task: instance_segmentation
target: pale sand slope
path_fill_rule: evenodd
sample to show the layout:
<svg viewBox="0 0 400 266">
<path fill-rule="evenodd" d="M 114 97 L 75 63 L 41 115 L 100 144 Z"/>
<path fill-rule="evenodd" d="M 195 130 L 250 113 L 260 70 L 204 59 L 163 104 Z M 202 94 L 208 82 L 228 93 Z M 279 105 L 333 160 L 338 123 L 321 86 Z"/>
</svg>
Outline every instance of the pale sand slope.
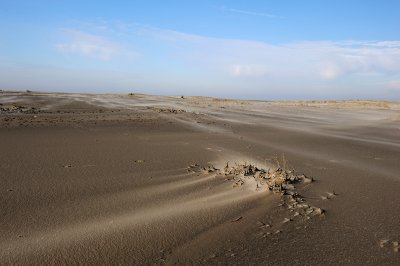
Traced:
<svg viewBox="0 0 400 266">
<path fill-rule="evenodd" d="M 400 257 L 394 242 L 400 241 L 400 119 L 398 103 L 378 102 L 252 102 L 193 97 L 186 98 L 139 95 L 90 95 L 2 92 L 0 96 L 0 255 L 0 264 L 236 264 L 310 264 L 399 265 Z M 306 220 L 302 215 L 296 216 L 284 206 L 279 206 L 281 196 L 264 190 L 256 191 L 255 182 L 234 188 L 232 181 L 214 173 L 188 172 L 186 167 L 195 162 L 204 167 L 210 162 L 222 169 L 226 162 L 252 162 L 263 168 L 270 167 L 284 155 L 287 167 L 315 178 L 316 182 L 298 189 L 308 204 L 326 209 L 326 214 Z M 325 199 L 332 190 L 338 195 Z M 284 218 L 292 218 L 291 222 L 283 223 Z"/>
</svg>

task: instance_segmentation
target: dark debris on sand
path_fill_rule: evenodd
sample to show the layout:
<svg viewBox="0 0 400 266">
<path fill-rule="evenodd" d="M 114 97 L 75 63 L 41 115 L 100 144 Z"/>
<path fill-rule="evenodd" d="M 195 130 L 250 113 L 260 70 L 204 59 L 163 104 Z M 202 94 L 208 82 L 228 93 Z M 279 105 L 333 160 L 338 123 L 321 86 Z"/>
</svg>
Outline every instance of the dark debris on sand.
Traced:
<svg viewBox="0 0 400 266">
<path fill-rule="evenodd" d="M 37 108 L 33 107 L 28 107 L 20 105 L 13 104 L 9 105 L 4 105 L 0 103 L 0 113 L 13 114 L 17 113 L 30 114 L 37 114 L 41 111 Z"/>
</svg>

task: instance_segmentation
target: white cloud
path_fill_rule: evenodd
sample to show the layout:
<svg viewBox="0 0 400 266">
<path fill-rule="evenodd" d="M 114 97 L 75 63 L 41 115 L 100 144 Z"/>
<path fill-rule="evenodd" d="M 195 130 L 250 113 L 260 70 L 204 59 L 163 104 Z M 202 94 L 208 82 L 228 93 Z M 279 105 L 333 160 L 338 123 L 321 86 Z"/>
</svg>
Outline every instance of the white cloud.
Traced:
<svg viewBox="0 0 400 266">
<path fill-rule="evenodd" d="M 91 28 L 91 24 L 85 24 L 80 31 L 65 30 L 64 34 L 69 38 L 56 47 L 64 53 L 72 54 L 104 60 L 109 60 L 129 54 L 128 50 L 122 48 L 121 43 L 136 44 L 145 60 L 139 60 L 128 69 L 143 78 L 142 87 L 155 88 L 190 88 L 192 94 L 214 94 L 218 91 L 218 96 L 230 95 L 232 91 L 238 95 L 282 95 L 293 98 L 342 97 L 356 98 L 382 96 L 381 89 L 398 88 L 398 77 L 400 73 L 400 41 L 359 41 L 355 40 L 337 41 L 313 41 L 276 44 L 260 41 L 220 38 L 211 37 L 158 28 L 138 24 L 104 22 L 98 27 Z M 386 90 L 393 94 L 394 90 Z M 118 70 L 125 67 L 118 66 Z M 103 30 L 105 24 L 107 29 Z"/>
<path fill-rule="evenodd" d="M 123 55 L 127 55 L 130 57 L 134 56 L 134 53 L 127 51 L 122 48 L 117 44 L 106 39 L 100 36 L 95 35 L 80 31 L 76 30 L 62 30 L 68 40 L 67 42 L 56 44 L 56 48 L 62 53 L 78 55 L 86 57 L 89 57 L 101 60 L 110 60 L 117 56 Z"/>
<path fill-rule="evenodd" d="M 321 67 L 320 74 L 321 78 L 327 80 L 333 80 L 337 78 L 337 77 L 341 75 L 341 69 L 337 66 L 333 64 L 328 64 L 326 65 Z"/>
<path fill-rule="evenodd" d="M 266 66 L 262 65 L 247 65 L 233 64 L 235 65 L 231 65 L 230 68 L 232 76 L 236 77 L 245 76 L 251 77 L 262 76 L 266 74 L 267 73 L 267 69 Z"/>
<path fill-rule="evenodd" d="M 309 79 L 317 79 L 331 81 L 355 74 L 368 76 L 372 73 L 378 74 L 392 74 L 400 72 L 400 42 L 351 41 L 337 42 L 300 42 L 277 45 L 270 44 L 265 42 L 215 38 L 183 33 L 174 31 L 151 28 L 147 28 L 140 32 L 164 41 L 165 45 L 172 42 L 176 53 L 181 55 L 184 60 L 202 62 L 205 67 L 213 66 L 223 71 L 230 69 L 227 73 L 233 76 L 266 76 L 275 77 L 294 76 Z"/>
</svg>

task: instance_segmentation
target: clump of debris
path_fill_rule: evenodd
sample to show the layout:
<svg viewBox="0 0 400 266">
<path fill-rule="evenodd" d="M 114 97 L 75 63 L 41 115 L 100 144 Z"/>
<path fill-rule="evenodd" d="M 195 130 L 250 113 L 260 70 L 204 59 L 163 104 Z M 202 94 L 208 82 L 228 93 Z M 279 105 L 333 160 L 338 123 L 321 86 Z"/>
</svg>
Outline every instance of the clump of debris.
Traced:
<svg viewBox="0 0 400 266">
<path fill-rule="evenodd" d="M 217 168 L 216 168 L 211 164 L 210 164 L 206 167 L 201 167 L 199 164 L 195 163 L 196 164 L 192 164 L 187 167 L 187 171 L 190 173 L 197 173 L 201 172 L 206 173 L 212 173 L 217 172 L 218 174 L 220 170 Z"/>
<path fill-rule="evenodd" d="M 256 190 L 259 190 L 266 186 L 271 191 L 282 195 L 280 206 L 286 207 L 290 212 L 294 212 L 294 217 L 299 215 L 308 218 L 313 215 L 323 215 L 325 211 L 323 209 L 307 204 L 306 199 L 299 194 L 296 190 L 296 186 L 312 183 L 314 179 L 303 174 L 298 175 L 292 170 L 286 170 L 279 167 L 266 170 L 259 168 L 253 164 L 243 163 L 236 163 L 230 166 L 228 161 L 223 169 L 218 169 L 211 164 L 206 167 L 202 167 L 198 164 L 192 164 L 187 168 L 188 172 L 195 173 L 201 172 L 206 173 L 213 173 L 221 176 L 225 176 L 227 180 L 230 180 L 234 182 L 233 187 L 243 186 L 242 185 L 251 180 L 255 181 Z"/>
<path fill-rule="evenodd" d="M 267 185 L 269 189 L 274 192 L 279 192 L 285 195 L 288 190 L 295 190 L 295 184 L 300 184 L 309 183 L 313 182 L 313 178 L 305 176 L 304 174 L 300 175 L 296 175 L 293 171 L 283 169 L 279 167 L 273 170 L 268 169 L 268 171 L 259 168 L 254 165 L 245 163 L 241 164 L 236 163 L 232 166 L 230 166 L 228 161 L 226 165 L 221 173 L 227 176 L 241 176 L 245 177 L 252 176 L 257 182 L 257 186 L 262 186 Z"/>
<path fill-rule="evenodd" d="M 159 113 L 168 113 L 175 114 L 186 113 L 186 111 L 182 109 L 166 108 L 160 108 L 148 107 L 148 109 L 152 109 L 158 112 Z"/>
<path fill-rule="evenodd" d="M 0 105 L 0 113 L 7 113 L 11 114 L 16 113 L 33 114 L 37 114 L 41 111 L 37 108 L 33 107 L 28 107 L 14 104 L 10 105 L 3 105 L 1 102 Z"/>
<path fill-rule="evenodd" d="M 297 176 L 294 171 L 289 170 L 285 170 L 281 168 L 277 168 L 273 170 L 269 169 L 267 171 L 263 169 L 259 168 L 252 164 L 242 163 L 235 163 L 234 165 L 230 166 L 228 161 L 223 170 L 216 168 L 211 164 L 206 167 L 202 167 L 197 164 L 192 164 L 187 168 L 189 172 L 200 172 L 215 173 L 218 175 L 222 175 L 235 179 L 239 179 L 241 180 L 246 177 L 253 177 L 257 183 L 258 186 L 263 186 L 267 185 L 269 189 L 274 192 L 285 194 L 290 190 L 294 190 L 296 184 L 304 184 L 313 182 L 313 178 L 307 176 L 303 174 Z"/>
</svg>

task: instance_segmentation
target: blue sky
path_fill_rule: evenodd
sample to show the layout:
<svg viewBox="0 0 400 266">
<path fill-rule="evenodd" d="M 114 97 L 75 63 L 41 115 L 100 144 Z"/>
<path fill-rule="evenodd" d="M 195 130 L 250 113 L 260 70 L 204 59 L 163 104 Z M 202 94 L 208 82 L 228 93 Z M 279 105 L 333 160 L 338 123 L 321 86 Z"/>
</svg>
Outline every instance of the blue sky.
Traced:
<svg viewBox="0 0 400 266">
<path fill-rule="evenodd" d="M 17 1 L 0 0 L 0 89 L 11 89 L 51 91 L 113 93 L 136 92 L 169 95 L 203 95 L 220 97 L 269 100 L 324 99 L 375 99 L 400 100 L 400 5 L 400 1 L 176 1 Z"/>
</svg>

